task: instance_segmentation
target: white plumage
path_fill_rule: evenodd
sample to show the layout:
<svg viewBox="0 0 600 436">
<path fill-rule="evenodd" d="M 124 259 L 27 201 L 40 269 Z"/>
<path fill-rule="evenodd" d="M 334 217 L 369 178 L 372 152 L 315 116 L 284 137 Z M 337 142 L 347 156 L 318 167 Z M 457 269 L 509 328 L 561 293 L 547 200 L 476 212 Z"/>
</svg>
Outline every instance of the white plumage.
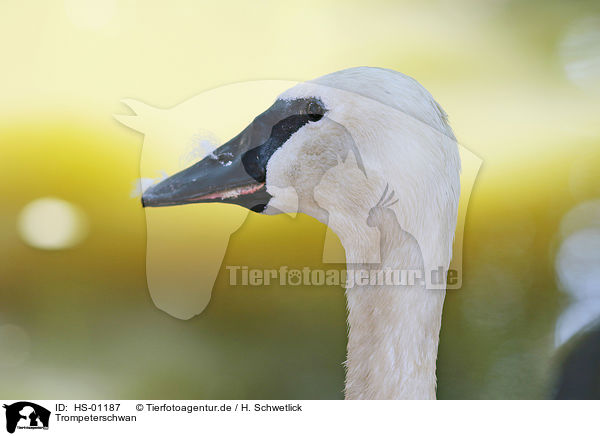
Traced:
<svg viewBox="0 0 600 436">
<path fill-rule="evenodd" d="M 273 197 L 268 206 L 284 211 L 305 213 L 326 222 L 339 237 L 345 249 L 349 267 L 373 268 L 372 259 L 379 259 L 378 267 L 406 270 L 422 269 L 425 273 L 449 266 L 458 207 L 460 162 L 458 147 L 444 112 L 427 91 L 414 80 L 394 71 L 365 67 L 340 71 L 309 82 L 300 84 L 282 94 L 279 99 L 319 98 L 328 109 L 327 115 L 317 123 L 310 123 L 295 133 L 270 159 L 267 172 L 267 190 Z M 427 289 L 421 284 L 410 286 L 356 286 L 346 291 L 349 329 L 346 386 L 346 399 L 435 399 L 435 371 L 445 283 L 437 289 Z M 367 223 L 369 214 L 388 185 L 399 201 L 389 207 L 397 219 L 382 216 L 379 223 Z M 332 166 L 330 161 L 343 149 L 356 148 L 364 166 L 364 173 L 358 166 L 352 153 L 346 161 Z M 282 189 L 291 186 L 297 192 Z"/>
<path fill-rule="evenodd" d="M 146 207 L 168 206 L 201 202 L 228 202 L 266 213 L 299 212 L 307 214 L 327 224 L 338 236 L 344 248 L 349 269 L 418 271 L 423 280 L 403 285 L 360 282 L 346 290 L 349 328 L 346 387 L 346 397 L 351 399 L 416 398 L 435 398 L 435 373 L 438 341 L 445 290 L 445 277 L 435 284 L 430 273 L 448 270 L 457 218 L 460 183 L 460 165 L 459 150 L 445 113 L 426 90 L 411 78 L 390 70 L 371 68 L 354 68 L 330 74 L 295 86 L 283 93 L 269 109 L 259 116 L 243 131 L 202 160 L 145 191 L 142 200 Z"/>
</svg>

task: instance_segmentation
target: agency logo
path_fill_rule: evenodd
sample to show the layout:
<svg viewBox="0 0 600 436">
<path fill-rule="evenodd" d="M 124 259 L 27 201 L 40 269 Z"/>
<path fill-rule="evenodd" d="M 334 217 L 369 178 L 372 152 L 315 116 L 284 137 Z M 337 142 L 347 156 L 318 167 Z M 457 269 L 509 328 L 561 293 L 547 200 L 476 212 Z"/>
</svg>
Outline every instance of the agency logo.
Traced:
<svg viewBox="0 0 600 436">
<path fill-rule="evenodd" d="M 6 410 L 6 429 L 10 434 L 14 433 L 16 429 L 48 429 L 51 412 L 45 408 L 34 403 L 25 401 L 21 401 L 8 405 L 2 405 Z"/>
</svg>

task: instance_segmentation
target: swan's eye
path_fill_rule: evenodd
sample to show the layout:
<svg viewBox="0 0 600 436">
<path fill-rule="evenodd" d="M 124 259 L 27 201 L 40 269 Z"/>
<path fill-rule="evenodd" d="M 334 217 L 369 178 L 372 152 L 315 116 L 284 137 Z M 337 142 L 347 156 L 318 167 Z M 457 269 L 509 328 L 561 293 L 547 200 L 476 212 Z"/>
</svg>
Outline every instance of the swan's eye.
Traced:
<svg viewBox="0 0 600 436">
<path fill-rule="evenodd" d="M 320 120 L 323 116 L 324 111 L 322 107 L 317 103 L 313 101 L 312 101 L 307 104 L 307 106 L 306 111 L 310 121 L 316 121 Z"/>
</svg>

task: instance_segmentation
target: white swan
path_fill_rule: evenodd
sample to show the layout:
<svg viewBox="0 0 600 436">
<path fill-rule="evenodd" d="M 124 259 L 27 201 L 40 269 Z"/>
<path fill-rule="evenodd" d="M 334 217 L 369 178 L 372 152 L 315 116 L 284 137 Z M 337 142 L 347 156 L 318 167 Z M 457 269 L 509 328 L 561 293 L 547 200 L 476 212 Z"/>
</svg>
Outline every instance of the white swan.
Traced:
<svg viewBox="0 0 600 436">
<path fill-rule="evenodd" d="M 347 264 L 353 268 L 421 271 L 423 280 L 403 285 L 360 283 L 347 290 L 349 330 L 346 387 L 346 399 L 435 399 L 437 349 L 445 289 L 445 276 L 437 283 L 431 283 L 431 273 L 449 267 L 456 223 L 460 185 L 460 161 L 458 147 L 444 112 L 427 91 L 411 78 L 391 70 L 362 67 L 336 72 L 296 86 L 283 93 L 267 111 L 260 115 L 242 132 L 203 160 L 148 189 L 141 198 L 145 207 L 151 207 L 203 202 L 233 203 L 263 213 L 302 212 L 328 224 L 339 237 L 346 252 Z"/>
</svg>

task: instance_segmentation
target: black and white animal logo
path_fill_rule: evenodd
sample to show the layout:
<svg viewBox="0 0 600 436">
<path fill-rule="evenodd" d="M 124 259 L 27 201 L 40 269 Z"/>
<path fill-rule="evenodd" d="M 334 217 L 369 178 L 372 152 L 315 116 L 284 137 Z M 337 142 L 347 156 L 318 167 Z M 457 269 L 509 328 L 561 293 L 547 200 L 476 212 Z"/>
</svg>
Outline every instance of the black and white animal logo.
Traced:
<svg viewBox="0 0 600 436">
<path fill-rule="evenodd" d="M 10 433 L 14 433 L 16 429 L 48 429 L 51 412 L 45 408 L 34 403 L 25 401 L 21 401 L 8 405 L 2 405 L 6 410 L 6 430 Z"/>
</svg>

